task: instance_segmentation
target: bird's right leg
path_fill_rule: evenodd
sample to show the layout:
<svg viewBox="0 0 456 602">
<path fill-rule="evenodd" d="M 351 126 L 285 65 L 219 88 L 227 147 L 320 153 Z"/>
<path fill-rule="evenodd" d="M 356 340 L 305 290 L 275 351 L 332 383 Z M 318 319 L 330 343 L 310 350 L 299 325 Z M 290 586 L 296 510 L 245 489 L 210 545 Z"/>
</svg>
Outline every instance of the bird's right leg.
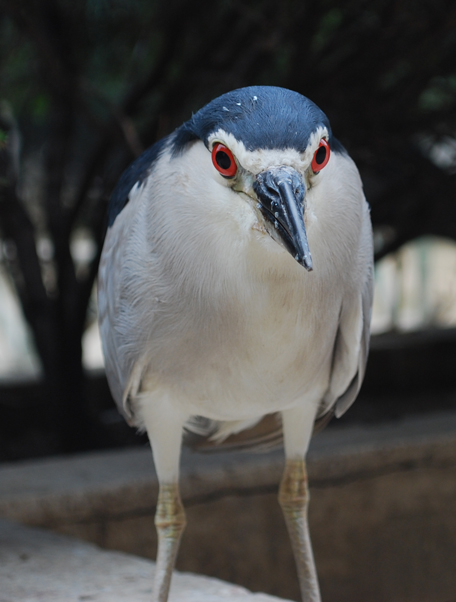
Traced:
<svg viewBox="0 0 456 602">
<path fill-rule="evenodd" d="M 179 478 L 179 463 L 183 428 L 186 418 L 174 411 L 169 404 L 159 402 L 155 399 L 150 401 L 149 406 L 143 405 L 143 414 L 146 427 L 151 444 L 159 483 L 159 493 L 155 518 L 158 540 L 158 547 L 152 598 L 152 602 L 167 602 L 173 570 L 182 534 L 186 524 L 184 508 L 180 498 L 178 478 Z"/>
<path fill-rule="evenodd" d="M 279 491 L 279 502 L 282 508 L 290 538 L 296 563 L 302 598 L 302 602 L 321 602 L 319 586 L 310 537 L 307 515 L 308 511 L 309 495 L 305 457 L 312 432 L 315 415 L 315 409 L 311 406 L 301 406 L 282 412 L 282 419 L 286 460 L 285 468 Z"/>
<path fill-rule="evenodd" d="M 172 574 L 182 534 L 186 524 L 185 513 L 180 497 L 178 482 L 169 484 L 160 484 L 157 508 L 155 518 L 155 522 L 158 538 L 158 546 L 152 602 L 167 602 Z"/>
</svg>

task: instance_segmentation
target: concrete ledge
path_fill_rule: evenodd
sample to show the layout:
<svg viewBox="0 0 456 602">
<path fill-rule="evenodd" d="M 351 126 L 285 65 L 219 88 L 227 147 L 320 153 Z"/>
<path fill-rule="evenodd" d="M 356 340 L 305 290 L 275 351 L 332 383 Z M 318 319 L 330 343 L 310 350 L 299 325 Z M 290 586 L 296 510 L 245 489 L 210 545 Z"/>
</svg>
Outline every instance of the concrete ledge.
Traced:
<svg viewBox="0 0 456 602">
<path fill-rule="evenodd" d="M 325 602 L 364 600 L 371 602 L 449 602 L 456 599 L 456 437 L 456 413 L 447 413 L 369 427 L 329 428 L 313 440 L 308 461 L 312 497 L 310 515 L 312 538 Z M 178 561 L 178 568 L 212 575 L 259 590 L 294 599 L 299 597 L 292 555 L 276 496 L 283 465 L 283 455 L 279 453 L 264 455 L 240 454 L 201 455 L 188 452 L 183 454 L 181 487 L 188 520 Z M 157 487 L 150 450 L 134 449 L 0 466 L 0 515 L 31 525 L 42 526 L 85 539 L 106 548 L 121 550 L 154 558 L 156 545 L 153 521 Z"/>
<path fill-rule="evenodd" d="M 92 545 L 34 528 L 28 528 L 0 520 L 0 564 L 1 602 L 78 602 L 82 601 L 105 602 L 150 602 L 154 563 L 122 553 L 103 551 Z M 278 598 L 260 594 L 253 594 L 241 587 L 229 584 L 216 579 L 174 572 L 169 602 L 280 602 Z"/>
</svg>

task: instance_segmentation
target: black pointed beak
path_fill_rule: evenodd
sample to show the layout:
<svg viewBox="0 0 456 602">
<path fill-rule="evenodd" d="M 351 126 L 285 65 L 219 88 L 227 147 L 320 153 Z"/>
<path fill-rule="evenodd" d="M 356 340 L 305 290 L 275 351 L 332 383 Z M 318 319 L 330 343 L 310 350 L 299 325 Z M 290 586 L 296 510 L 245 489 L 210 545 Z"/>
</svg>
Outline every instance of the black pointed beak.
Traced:
<svg viewBox="0 0 456 602">
<path fill-rule="evenodd" d="M 313 269 L 312 260 L 308 244 L 304 221 L 305 197 L 305 188 L 302 176 L 293 168 L 287 166 L 271 167 L 272 168 L 258 174 L 253 185 L 254 190 L 260 203 L 259 207 L 264 217 L 274 228 L 272 235 L 277 235 L 287 250 L 294 256 L 297 261 L 309 271 Z"/>
</svg>

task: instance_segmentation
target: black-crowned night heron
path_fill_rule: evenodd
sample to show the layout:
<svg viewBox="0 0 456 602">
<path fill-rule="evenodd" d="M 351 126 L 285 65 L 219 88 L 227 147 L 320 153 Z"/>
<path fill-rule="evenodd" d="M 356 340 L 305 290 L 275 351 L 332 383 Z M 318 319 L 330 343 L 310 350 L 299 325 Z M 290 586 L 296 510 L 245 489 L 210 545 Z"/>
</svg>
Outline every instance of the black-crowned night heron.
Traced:
<svg viewBox="0 0 456 602">
<path fill-rule="evenodd" d="M 129 422 L 148 431 L 160 486 L 156 517 L 159 542 L 153 602 L 165 602 L 185 518 L 178 487 L 179 463 L 183 429 L 206 430 L 215 442 L 257 424 L 265 415 L 279 413 L 286 459 L 279 497 L 291 538 L 304 602 L 318 602 L 320 595 L 307 524 L 308 491 L 305 458 L 315 421 L 325 416 L 343 414 L 356 397 L 363 378 L 368 351 L 373 268 L 371 223 L 357 168 L 340 143 L 333 137 L 327 117 L 316 105 L 296 92 L 274 87 L 248 87 L 225 94 L 209 103 L 178 129 L 140 156 L 121 177 L 111 199 L 108 229 L 99 272 L 99 314 L 107 376 L 115 400 Z"/>
</svg>

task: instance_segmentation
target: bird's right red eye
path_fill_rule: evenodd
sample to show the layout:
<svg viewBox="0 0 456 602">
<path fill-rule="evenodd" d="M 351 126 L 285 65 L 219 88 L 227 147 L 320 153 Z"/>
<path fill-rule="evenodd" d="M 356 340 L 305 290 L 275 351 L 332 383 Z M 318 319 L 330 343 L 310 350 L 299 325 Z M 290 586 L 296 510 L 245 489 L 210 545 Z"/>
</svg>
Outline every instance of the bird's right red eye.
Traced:
<svg viewBox="0 0 456 602">
<path fill-rule="evenodd" d="M 237 171 L 237 166 L 236 162 L 232 153 L 224 144 L 219 143 L 213 146 L 212 153 L 212 160 L 215 167 L 219 172 L 223 176 L 229 178 L 233 178 Z"/>
</svg>

